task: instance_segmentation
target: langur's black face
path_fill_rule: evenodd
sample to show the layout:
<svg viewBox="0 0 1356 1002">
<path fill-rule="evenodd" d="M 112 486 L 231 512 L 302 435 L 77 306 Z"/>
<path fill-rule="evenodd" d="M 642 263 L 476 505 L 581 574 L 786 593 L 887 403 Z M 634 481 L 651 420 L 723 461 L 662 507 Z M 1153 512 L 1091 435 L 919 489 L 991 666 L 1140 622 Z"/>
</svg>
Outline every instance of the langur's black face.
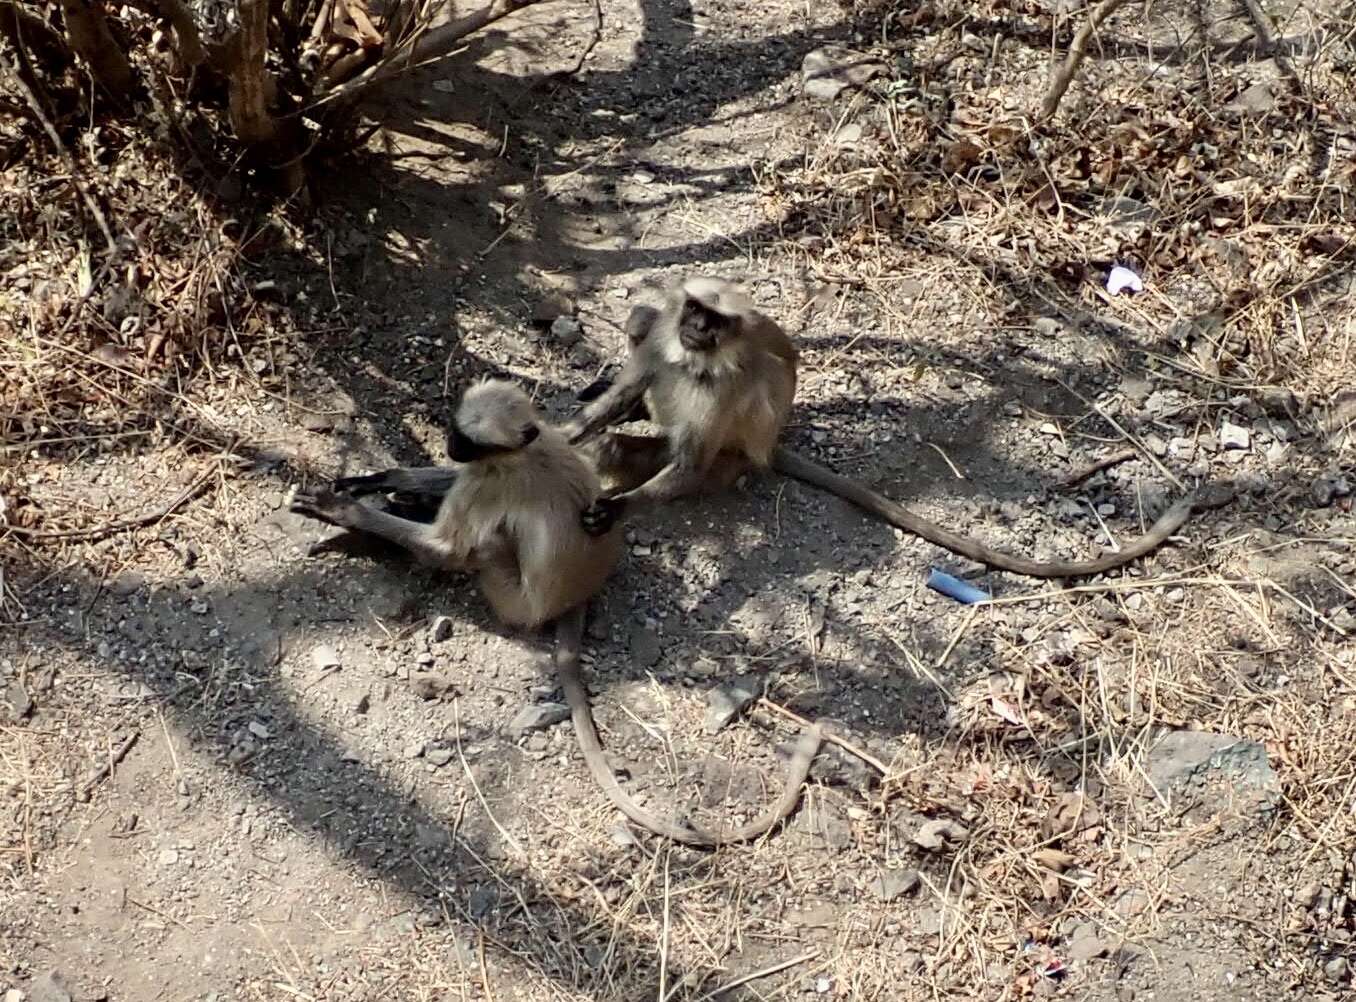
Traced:
<svg viewBox="0 0 1356 1002">
<path fill-rule="evenodd" d="M 529 424 L 523 428 L 517 442 L 512 444 L 490 443 L 476 440 L 464 433 L 454 418 L 449 421 L 448 440 L 448 452 L 451 460 L 458 463 L 469 463 L 515 452 L 527 446 L 537 438 L 540 430 L 534 425 Z"/>
<path fill-rule="evenodd" d="M 678 334 L 680 342 L 686 350 L 696 352 L 710 352 L 718 348 L 734 333 L 738 320 L 710 309 L 694 299 L 685 299 L 680 312 L 678 323 Z"/>
</svg>

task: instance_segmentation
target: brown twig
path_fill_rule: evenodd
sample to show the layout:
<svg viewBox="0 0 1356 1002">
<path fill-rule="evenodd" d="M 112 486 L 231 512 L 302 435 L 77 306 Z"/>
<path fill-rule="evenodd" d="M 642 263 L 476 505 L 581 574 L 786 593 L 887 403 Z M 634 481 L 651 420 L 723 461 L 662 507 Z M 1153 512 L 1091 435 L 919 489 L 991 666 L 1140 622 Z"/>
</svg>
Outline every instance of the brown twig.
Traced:
<svg viewBox="0 0 1356 1002">
<path fill-rule="evenodd" d="M 884 763 L 857 745 L 825 729 L 822 735 L 825 741 L 834 744 L 858 758 L 875 769 L 882 775 L 889 775 L 889 769 Z M 792 711 L 763 697 L 759 697 L 759 706 L 797 723 L 805 728 L 812 726 L 811 721 Z"/>
<path fill-rule="evenodd" d="M 57 530 L 46 530 L 12 525 L 0 526 L 0 537 L 6 532 L 35 540 L 72 539 L 97 538 L 156 522 L 168 516 L 197 495 L 219 468 L 214 465 L 207 469 L 176 497 L 166 504 L 140 516 L 124 519 L 85 529 Z"/>
<path fill-rule="evenodd" d="M 1133 448 L 1126 448 L 1094 461 L 1072 472 L 1054 485 L 1055 489 L 1062 491 L 1071 489 L 1096 474 L 1111 467 L 1138 457 L 1138 451 Z"/>
<path fill-rule="evenodd" d="M 139 731 L 134 730 L 115 748 L 108 754 L 105 760 L 84 782 L 77 794 L 77 798 L 82 802 L 88 801 L 92 795 L 94 788 L 110 776 L 113 770 L 123 759 L 139 737 Z"/>
<path fill-rule="evenodd" d="M 1262 6 L 1260 0 L 1242 0 L 1242 4 L 1249 15 L 1264 54 L 1271 56 L 1296 93 L 1300 93 L 1303 89 L 1300 79 L 1287 55 L 1280 46 L 1271 17 Z"/>
<path fill-rule="evenodd" d="M 1088 19 L 1075 35 L 1064 62 L 1056 71 L 1043 101 L 1039 117 L 1047 120 L 1053 115 L 1085 57 L 1088 42 L 1100 26 L 1126 0 L 1103 0 L 1089 12 Z"/>
</svg>

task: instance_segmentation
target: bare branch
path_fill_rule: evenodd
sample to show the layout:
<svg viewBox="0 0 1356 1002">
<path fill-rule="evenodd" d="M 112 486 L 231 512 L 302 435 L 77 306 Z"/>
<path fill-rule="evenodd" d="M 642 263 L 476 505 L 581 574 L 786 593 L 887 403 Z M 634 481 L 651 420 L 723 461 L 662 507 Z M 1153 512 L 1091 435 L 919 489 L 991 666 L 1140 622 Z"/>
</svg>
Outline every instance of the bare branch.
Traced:
<svg viewBox="0 0 1356 1002">
<path fill-rule="evenodd" d="M 21 68 L 26 69 L 34 58 L 46 70 L 55 72 L 64 69 L 73 58 L 72 52 L 60 34 L 49 26 L 46 21 L 20 6 L 15 0 L 0 0 L 0 37 L 6 38 L 17 51 Z"/>
<path fill-rule="evenodd" d="M 229 111 L 233 129 L 240 140 L 250 146 L 273 142 L 278 137 L 278 127 L 268 108 L 269 98 L 274 88 L 265 65 L 269 6 L 267 0 L 239 0 L 240 31 L 231 48 L 232 65 L 227 75 L 229 80 Z"/>
<path fill-rule="evenodd" d="M 1065 60 L 1055 73 L 1041 107 L 1040 119 L 1047 120 L 1054 114 L 1063 96 L 1077 72 L 1085 56 L 1088 43 L 1103 22 L 1123 4 L 1126 0 L 1104 0 L 1089 12 L 1088 19 L 1075 35 Z"/>
<path fill-rule="evenodd" d="M 135 86 L 135 76 L 127 56 L 110 31 L 101 0 L 61 0 L 67 35 L 70 45 L 89 66 L 94 78 L 108 94 L 118 100 L 124 100 Z"/>
<path fill-rule="evenodd" d="M 416 29 L 411 38 L 385 55 L 380 61 L 349 81 L 321 95 L 307 110 L 340 98 L 348 98 L 408 69 L 443 58 L 458 46 L 463 39 L 510 14 L 543 1 L 539 0 L 492 0 L 485 7 L 478 11 L 424 32 Z"/>
</svg>

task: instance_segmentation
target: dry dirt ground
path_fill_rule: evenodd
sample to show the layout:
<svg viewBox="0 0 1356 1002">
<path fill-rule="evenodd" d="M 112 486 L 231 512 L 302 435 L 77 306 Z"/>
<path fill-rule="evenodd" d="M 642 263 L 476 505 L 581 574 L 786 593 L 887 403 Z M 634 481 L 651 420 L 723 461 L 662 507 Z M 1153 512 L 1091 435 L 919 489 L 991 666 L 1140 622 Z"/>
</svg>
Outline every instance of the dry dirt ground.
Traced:
<svg viewBox="0 0 1356 1002">
<path fill-rule="evenodd" d="M 5 515 L 16 525 L 81 528 L 153 510 L 195 486 L 171 516 L 91 540 L 2 535 L 4 625 L 0 640 L 0 996 L 12 1000 L 940 998 L 1335 999 L 1349 993 L 1356 871 L 1353 448 L 1349 387 L 1355 324 L 1349 267 L 1352 130 L 1348 33 L 1312 34 L 1321 4 L 1283 22 L 1328 110 L 1306 118 L 1275 63 L 1256 52 L 1244 7 L 1126 14 L 1067 96 L 1061 128 L 1095 145 L 1054 150 L 1049 189 L 1010 174 L 999 125 L 1037 106 L 1049 64 L 1038 4 L 938 5 L 931 21 L 821 4 L 605 0 L 603 37 L 579 80 L 533 84 L 542 66 L 567 65 L 588 35 L 587 5 L 542 4 L 387 94 L 370 153 L 327 169 L 313 220 L 254 222 L 230 181 L 207 193 L 204 231 L 251 235 L 217 291 L 253 304 L 215 327 L 205 359 L 168 373 L 120 374 L 91 340 L 58 347 L 69 294 L 46 328 L 30 259 L 7 251 Z M 758 844 L 707 853 L 671 846 L 627 827 L 587 776 L 567 722 L 520 727 L 558 701 L 545 639 L 497 629 L 471 586 L 287 513 L 288 491 L 345 472 L 440 460 L 441 418 L 460 385 L 487 372 L 512 375 L 555 416 L 622 351 L 621 321 L 659 285 L 697 269 L 738 278 L 803 347 L 802 381 L 790 442 L 955 529 L 1042 558 L 1085 556 L 1137 533 L 1165 502 L 1207 480 L 1233 479 L 1236 501 L 1194 519 L 1162 553 L 1083 589 L 994 573 L 973 578 L 1002 601 L 975 610 L 924 588 L 928 569 L 975 570 L 816 491 L 770 475 L 630 519 L 626 565 L 591 612 L 586 668 L 605 742 L 626 785 L 649 805 L 717 825 L 753 815 L 775 794 L 798 726 L 775 708 L 823 721 L 851 747 L 826 746 L 793 821 Z M 815 100 L 801 94 L 801 60 L 829 42 L 869 49 L 886 62 L 871 90 Z M 713 735 L 705 718 L 733 680 L 764 697 Z M 1141 297 L 1108 297 L 1101 281 L 1116 260 L 1146 274 Z M 1307 188 L 1284 171 L 1298 135 L 1325 164 Z M 204 181 L 168 179 L 146 206 L 194 205 Z M 1132 207 L 1089 200 L 1108 157 Z M 144 349 L 137 327 L 104 310 L 103 340 Z M 1059 481 L 1128 445 L 1134 457 L 1063 490 Z M 1185 170 L 1126 168 L 1141 141 L 1162 153 Z M 39 397 L 37 369 L 57 358 L 68 389 Z"/>
</svg>

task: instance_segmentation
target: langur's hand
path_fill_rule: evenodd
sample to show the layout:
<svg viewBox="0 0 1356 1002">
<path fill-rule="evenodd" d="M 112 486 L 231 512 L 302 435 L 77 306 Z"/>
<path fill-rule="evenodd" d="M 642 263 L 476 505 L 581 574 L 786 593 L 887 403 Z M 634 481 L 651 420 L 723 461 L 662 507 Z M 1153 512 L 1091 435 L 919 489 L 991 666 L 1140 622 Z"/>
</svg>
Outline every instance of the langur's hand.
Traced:
<svg viewBox="0 0 1356 1002">
<path fill-rule="evenodd" d="M 351 497 L 345 497 L 327 489 L 321 489 L 311 493 L 297 493 L 291 502 L 290 510 L 294 513 L 313 518 L 331 525 L 346 528 L 357 528 L 361 519 L 361 504 Z"/>
<path fill-rule="evenodd" d="M 600 497 L 591 505 L 583 510 L 580 517 L 582 526 L 588 535 L 596 537 L 606 535 L 614 526 L 623 513 L 626 506 L 625 500 L 618 497 Z"/>
</svg>

